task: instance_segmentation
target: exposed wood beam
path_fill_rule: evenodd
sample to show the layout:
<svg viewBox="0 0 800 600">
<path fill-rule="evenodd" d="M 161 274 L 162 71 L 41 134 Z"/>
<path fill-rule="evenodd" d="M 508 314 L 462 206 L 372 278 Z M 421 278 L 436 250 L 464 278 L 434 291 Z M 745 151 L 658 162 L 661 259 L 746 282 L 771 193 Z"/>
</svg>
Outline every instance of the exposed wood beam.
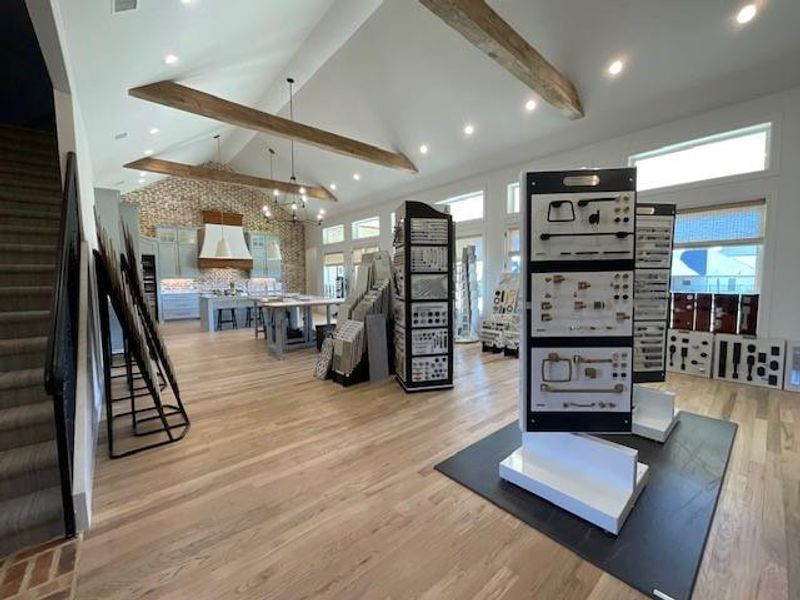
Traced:
<svg viewBox="0 0 800 600">
<path fill-rule="evenodd" d="M 247 175 L 206 167 L 196 166 L 149 157 L 145 157 L 126 164 L 125 168 L 193 179 L 205 180 L 272 190 L 277 189 L 282 192 L 300 195 L 300 187 L 306 187 L 306 197 L 322 200 L 337 201 L 336 197 L 323 187 L 295 184 L 294 183 Z"/>
<path fill-rule="evenodd" d="M 417 169 L 405 155 L 380 148 L 375 146 L 235 103 L 171 81 L 162 81 L 135 88 L 129 89 L 129 95 L 176 109 L 203 116 L 228 124 L 309 144 L 319 148 L 376 164 L 409 172 L 416 173 Z"/>
<path fill-rule="evenodd" d="M 426 7 L 478 48 L 533 90 L 544 100 L 558 109 L 570 119 L 577 119 L 585 116 L 575 86 L 523 38 L 483 0 L 418 0 Z"/>
</svg>

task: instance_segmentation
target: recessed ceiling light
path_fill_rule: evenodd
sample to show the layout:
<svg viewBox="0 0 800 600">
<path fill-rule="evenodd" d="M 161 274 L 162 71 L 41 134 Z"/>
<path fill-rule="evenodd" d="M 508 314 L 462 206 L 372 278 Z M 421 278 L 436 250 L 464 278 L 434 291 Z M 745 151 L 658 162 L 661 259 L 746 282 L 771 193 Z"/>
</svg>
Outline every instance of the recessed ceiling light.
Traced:
<svg viewBox="0 0 800 600">
<path fill-rule="evenodd" d="M 471 124 L 466 124 L 463 130 L 464 134 L 468 136 L 472 135 L 474 132 L 474 126 Z"/>
<path fill-rule="evenodd" d="M 151 135 L 155 135 L 159 133 L 161 129 L 154 127 L 150 129 L 149 132 Z"/>
<path fill-rule="evenodd" d="M 146 172 L 142 171 L 143 172 L 139 172 L 141 173 L 139 174 L 141 178 L 144 178 L 147 174 Z"/>
<path fill-rule="evenodd" d="M 621 73 L 624 67 L 624 63 L 620 60 L 614 60 L 608 67 L 608 73 L 613 76 L 615 76 Z"/>
<path fill-rule="evenodd" d="M 536 101 L 532 99 L 531 99 L 527 101 L 525 105 L 525 109 L 529 112 L 534 111 L 537 105 Z"/>
<path fill-rule="evenodd" d="M 179 60 L 177 56 L 173 54 L 166 54 L 164 58 L 164 63 L 168 65 L 172 65 L 176 64 Z"/>
<path fill-rule="evenodd" d="M 153 150 L 151 149 L 147 149 L 144 151 L 144 155 L 149 156 L 153 154 Z"/>
<path fill-rule="evenodd" d="M 139 184 L 143 184 L 145 183 L 145 179 L 141 178 L 138 181 Z"/>
<path fill-rule="evenodd" d="M 319 208 L 319 213 L 320 215 L 324 215 L 325 214 L 325 210 L 321 208 L 320 210 Z"/>
<path fill-rule="evenodd" d="M 740 24 L 744 24 L 748 23 L 756 16 L 757 10 L 757 6 L 754 4 L 747 4 L 741 8 L 738 12 L 736 16 L 736 21 Z"/>
<path fill-rule="evenodd" d="M 336 190 L 337 188 L 336 184 L 335 183 L 331 183 L 329 187 L 330 187 L 331 190 Z"/>
<path fill-rule="evenodd" d="M 353 175 L 353 179 L 357 181 L 360 181 L 361 177 L 359 173 L 354 173 Z"/>
<path fill-rule="evenodd" d="M 192 3 L 192 0 L 180 0 L 182 4 L 187 5 Z"/>
<path fill-rule="evenodd" d="M 422 144 L 419 148 L 419 152 L 423 155 L 428 153 L 428 147 L 426 144 Z"/>
<path fill-rule="evenodd" d="M 301 195 L 305 195 L 307 191 L 305 187 L 301 186 L 298 191 Z"/>
</svg>

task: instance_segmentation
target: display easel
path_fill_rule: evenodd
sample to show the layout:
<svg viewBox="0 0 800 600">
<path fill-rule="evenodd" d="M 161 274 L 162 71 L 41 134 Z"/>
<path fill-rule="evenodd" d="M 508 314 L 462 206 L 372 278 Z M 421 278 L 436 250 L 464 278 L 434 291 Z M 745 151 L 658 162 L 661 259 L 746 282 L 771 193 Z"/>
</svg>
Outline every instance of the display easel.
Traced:
<svg viewBox="0 0 800 600">
<path fill-rule="evenodd" d="M 162 342 L 156 330 L 145 333 L 146 321 L 139 312 L 130 280 L 126 281 L 112 245 L 105 232 L 101 227 L 98 231 L 99 250 L 94 251 L 98 283 L 98 302 L 103 348 L 103 356 L 106 397 L 106 417 L 109 453 L 109 458 L 119 458 L 176 442 L 184 438 L 191 424 L 179 396 L 171 365 L 166 354 L 160 354 L 155 340 Z M 113 374 L 113 360 L 110 341 L 110 312 L 112 308 L 119 319 L 125 341 L 122 363 L 127 394 L 114 396 L 112 382 L 120 374 Z M 129 420 L 133 438 L 139 438 L 162 434 L 162 439 L 119 452 L 115 448 L 116 437 L 115 424 L 122 420 Z M 161 396 L 162 387 L 159 377 L 163 380 L 172 379 L 176 393 L 176 404 L 163 404 Z M 137 400 L 148 396 L 153 404 L 143 408 Z M 124 401 L 130 404 L 121 411 L 115 407 Z M 144 386 L 137 386 L 136 381 L 143 382 Z"/>
</svg>

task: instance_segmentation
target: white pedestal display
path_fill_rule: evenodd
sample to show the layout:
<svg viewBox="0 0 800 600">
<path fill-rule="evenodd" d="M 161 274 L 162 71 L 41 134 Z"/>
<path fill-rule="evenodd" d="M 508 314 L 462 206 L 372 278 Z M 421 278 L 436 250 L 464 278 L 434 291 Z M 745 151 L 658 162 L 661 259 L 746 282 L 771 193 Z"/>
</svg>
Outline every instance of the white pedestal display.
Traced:
<svg viewBox="0 0 800 600">
<path fill-rule="evenodd" d="M 631 448 L 581 433 L 522 433 L 522 446 L 499 464 L 500 477 L 616 535 L 620 530 L 647 480 L 648 466 L 638 461 L 638 452 Z"/>
<path fill-rule="evenodd" d="M 668 392 L 646 388 L 639 385 L 634 385 L 633 398 L 634 406 L 632 424 L 632 433 L 636 435 L 663 443 L 669 436 L 677 421 L 677 411 L 675 407 L 675 393 Z"/>
</svg>

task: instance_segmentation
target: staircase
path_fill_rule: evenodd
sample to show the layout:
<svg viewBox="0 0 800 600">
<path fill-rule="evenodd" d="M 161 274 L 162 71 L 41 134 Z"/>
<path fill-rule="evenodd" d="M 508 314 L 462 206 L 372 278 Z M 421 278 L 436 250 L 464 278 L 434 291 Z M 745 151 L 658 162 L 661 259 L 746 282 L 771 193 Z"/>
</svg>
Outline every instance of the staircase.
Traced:
<svg viewBox="0 0 800 600">
<path fill-rule="evenodd" d="M 44 392 L 44 373 L 57 254 L 62 195 L 56 142 L 53 134 L 10 127 L 0 127 L 0 558 L 16 550 L 57 537 L 63 537 L 65 533 L 54 420 L 53 399 Z"/>
</svg>

